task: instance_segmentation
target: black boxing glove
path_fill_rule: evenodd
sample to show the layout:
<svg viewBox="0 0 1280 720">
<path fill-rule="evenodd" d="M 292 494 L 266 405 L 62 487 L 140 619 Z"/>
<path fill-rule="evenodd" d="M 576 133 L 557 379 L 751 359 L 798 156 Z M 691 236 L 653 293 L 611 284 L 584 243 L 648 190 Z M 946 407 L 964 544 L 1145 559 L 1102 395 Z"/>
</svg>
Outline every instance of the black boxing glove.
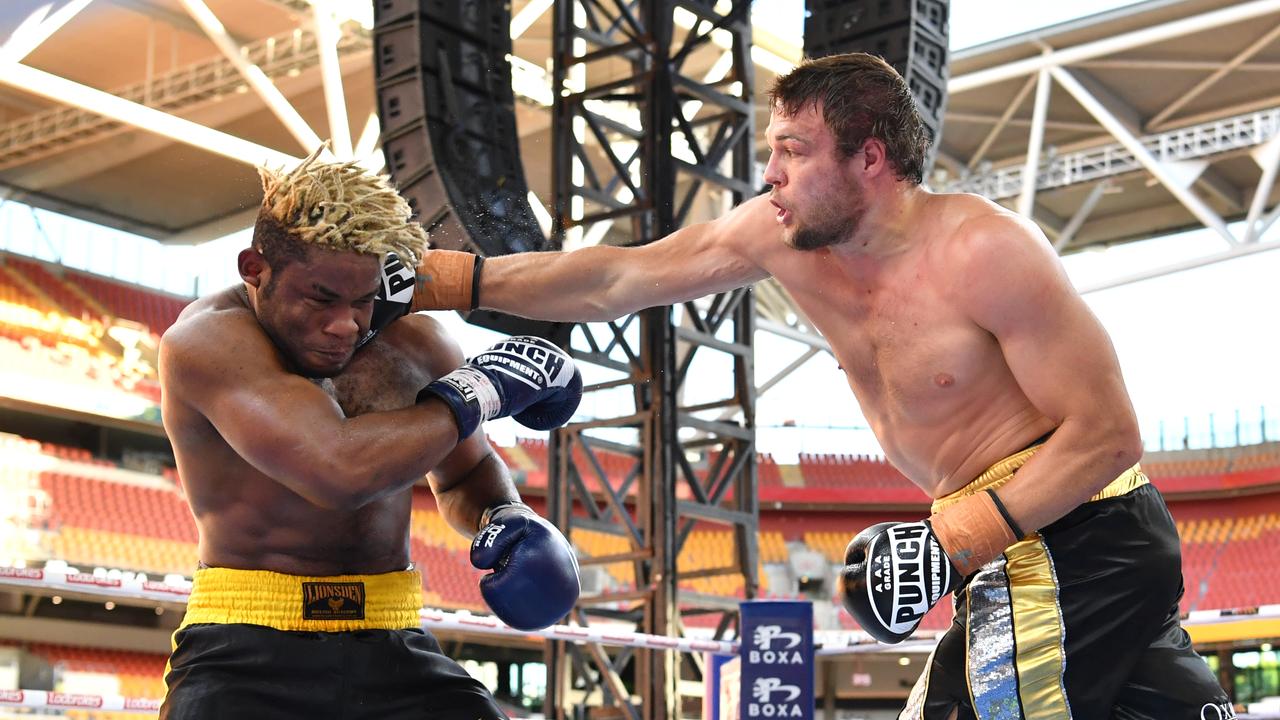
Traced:
<svg viewBox="0 0 1280 720">
<path fill-rule="evenodd" d="M 961 583 L 962 577 L 948 557 L 928 521 L 906 523 L 881 523 L 865 529 L 854 538 L 847 547 L 844 567 L 838 575 L 843 605 L 865 630 L 881 643 L 897 643 L 910 636 L 926 613 Z"/>
<path fill-rule="evenodd" d="M 380 285 L 374 300 L 369 330 L 358 342 L 357 347 L 362 346 L 373 338 L 383 328 L 395 320 L 409 313 L 414 295 L 415 281 L 415 271 L 408 267 L 393 253 L 388 253 L 384 261 Z"/>
</svg>

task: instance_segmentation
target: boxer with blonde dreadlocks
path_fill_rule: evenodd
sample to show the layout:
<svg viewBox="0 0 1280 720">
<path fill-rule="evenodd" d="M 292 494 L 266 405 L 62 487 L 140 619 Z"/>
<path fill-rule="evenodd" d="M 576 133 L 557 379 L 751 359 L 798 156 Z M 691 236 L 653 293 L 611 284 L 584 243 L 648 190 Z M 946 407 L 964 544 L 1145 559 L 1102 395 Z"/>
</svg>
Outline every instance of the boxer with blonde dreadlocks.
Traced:
<svg viewBox="0 0 1280 720">
<path fill-rule="evenodd" d="M 426 476 L 439 511 L 456 531 L 475 538 L 471 562 L 491 572 L 480 579 L 481 594 L 502 620 L 523 630 L 548 626 L 567 614 L 580 590 L 574 551 L 556 528 L 522 504 L 505 468 L 478 429 L 483 420 L 510 415 L 538 430 L 566 422 L 577 407 L 582 380 L 563 351 L 540 338 L 511 338 L 465 363 L 457 344 L 427 315 L 410 314 L 414 268 L 427 240 L 403 198 L 383 179 L 355 164 L 322 162 L 318 150 L 290 171 L 260 169 L 263 197 L 251 244 L 236 257 L 242 283 L 191 303 L 161 340 L 162 416 L 200 535 L 199 561 L 186 614 L 174 638 L 161 717 L 504 718 L 488 690 L 443 653 L 434 638 L 419 626 L 423 582 L 408 553 L 413 486 Z"/>
</svg>

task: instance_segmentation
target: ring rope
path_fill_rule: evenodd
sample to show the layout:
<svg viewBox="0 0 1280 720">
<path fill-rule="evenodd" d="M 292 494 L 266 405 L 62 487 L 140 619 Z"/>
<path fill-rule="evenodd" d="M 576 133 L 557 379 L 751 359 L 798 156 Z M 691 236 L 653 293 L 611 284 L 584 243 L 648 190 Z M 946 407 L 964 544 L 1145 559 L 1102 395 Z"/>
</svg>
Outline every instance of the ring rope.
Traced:
<svg viewBox="0 0 1280 720">
<path fill-rule="evenodd" d="M 522 631 L 511 628 L 493 616 L 472 614 L 468 612 L 425 608 L 419 611 L 424 629 L 450 630 L 498 636 L 542 639 L 683 652 L 738 655 L 739 641 L 686 637 L 676 638 L 631 631 L 624 628 L 559 624 L 537 631 Z M 184 605 L 190 592 L 190 583 L 177 584 L 145 580 L 107 577 L 86 573 L 67 573 L 48 569 L 0 567 L 0 586 L 59 591 L 108 599 L 120 599 Z M 900 652 L 932 649 L 942 632 L 921 632 L 906 642 L 895 645 L 881 645 L 863 631 L 816 631 L 816 655 L 825 656 L 879 652 Z M 1280 603 L 1241 609 L 1193 611 L 1183 621 L 1183 625 L 1193 625 L 1280 618 Z"/>
</svg>

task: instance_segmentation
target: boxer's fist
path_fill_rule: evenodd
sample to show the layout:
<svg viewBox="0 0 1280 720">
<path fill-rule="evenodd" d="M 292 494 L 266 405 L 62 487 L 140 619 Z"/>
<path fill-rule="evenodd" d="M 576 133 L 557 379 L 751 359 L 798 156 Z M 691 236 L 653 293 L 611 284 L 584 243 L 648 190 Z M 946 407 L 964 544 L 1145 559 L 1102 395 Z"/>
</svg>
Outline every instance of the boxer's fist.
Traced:
<svg viewBox="0 0 1280 720">
<path fill-rule="evenodd" d="M 503 503 L 487 511 L 471 547 L 470 559 L 474 568 L 495 570 L 480 579 L 481 594 L 496 616 L 508 625 L 519 630 L 534 630 L 550 626 L 568 614 L 578 599 L 580 587 L 578 565 L 573 549 L 558 529 L 522 503 Z"/>
<path fill-rule="evenodd" d="M 381 282 L 374 300 L 369 330 L 357 345 L 362 345 L 370 340 L 383 328 L 395 320 L 409 313 L 414 295 L 415 279 L 413 270 L 405 265 L 394 253 L 388 253 L 384 260 Z"/>
<path fill-rule="evenodd" d="M 518 336 L 499 343 L 472 359 L 462 367 L 432 382 L 418 394 L 419 402 L 426 396 L 438 397 L 447 403 L 457 419 L 460 439 L 470 436 L 483 421 L 510 416 L 520 423 L 535 430 L 550 430 L 567 422 L 576 410 L 582 396 L 582 380 L 579 370 L 567 354 L 548 340 L 530 336 Z"/>
<path fill-rule="evenodd" d="M 897 643 L 909 636 L 927 612 L 960 583 L 961 579 L 927 521 L 907 523 L 881 523 L 868 528 L 856 536 L 847 547 L 844 567 L 838 576 L 844 606 L 866 631 L 882 643 Z"/>
</svg>

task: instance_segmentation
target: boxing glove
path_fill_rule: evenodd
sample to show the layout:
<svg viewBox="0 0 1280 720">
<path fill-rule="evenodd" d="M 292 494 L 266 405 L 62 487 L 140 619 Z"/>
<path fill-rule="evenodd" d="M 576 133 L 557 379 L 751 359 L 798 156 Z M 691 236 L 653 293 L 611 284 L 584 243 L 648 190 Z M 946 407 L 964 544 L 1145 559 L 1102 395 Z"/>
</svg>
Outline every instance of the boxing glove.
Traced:
<svg viewBox="0 0 1280 720">
<path fill-rule="evenodd" d="M 359 341 L 357 347 L 362 346 L 373 338 L 383 328 L 395 320 L 409 313 L 413 299 L 415 282 L 414 272 L 409 268 L 393 253 L 388 253 L 384 261 L 380 285 L 373 302 L 373 309 L 369 329 Z"/>
<path fill-rule="evenodd" d="M 582 396 L 582 381 L 580 371 L 566 353 L 549 341 L 531 336 L 517 336 L 498 343 L 457 369 L 427 385 L 418 395 L 419 402 L 428 397 L 439 397 L 450 407 L 457 421 L 460 439 L 468 437 L 486 420 L 510 416 L 527 427 L 537 430 L 550 430 L 567 422 L 576 410 Z"/>
<path fill-rule="evenodd" d="M 927 612 L 969 576 L 1026 535 L 1009 514 L 994 490 L 987 489 L 958 500 L 924 521 L 907 523 L 881 523 L 864 530 L 851 541 L 846 550 L 845 565 L 838 578 L 844 606 L 866 631 L 882 643 L 897 643 L 909 636 Z"/>
<path fill-rule="evenodd" d="M 485 511 L 470 551 L 472 566 L 484 570 L 494 570 L 480 579 L 480 593 L 496 616 L 508 625 L 519 630 L 535 630 L 550 626 L 568 614 L 578 599 L 580 590 L 578 565 L 575 552 L 561 532 L 552 524 L 532 511 L 528 506 L 518 502 L 503 502 Z"/>
<path fill-rule="evenodd" d="M 928 522 L 882 523 L 866 528 L 852 540 L 846 550 L 845 565 L 838 578 L 844 606 L 866 631 L 882 643 L 897 643 L 909 636 L 927 612 L 959 584 L 961 577 L 947 556 Z"/>
</svg>

